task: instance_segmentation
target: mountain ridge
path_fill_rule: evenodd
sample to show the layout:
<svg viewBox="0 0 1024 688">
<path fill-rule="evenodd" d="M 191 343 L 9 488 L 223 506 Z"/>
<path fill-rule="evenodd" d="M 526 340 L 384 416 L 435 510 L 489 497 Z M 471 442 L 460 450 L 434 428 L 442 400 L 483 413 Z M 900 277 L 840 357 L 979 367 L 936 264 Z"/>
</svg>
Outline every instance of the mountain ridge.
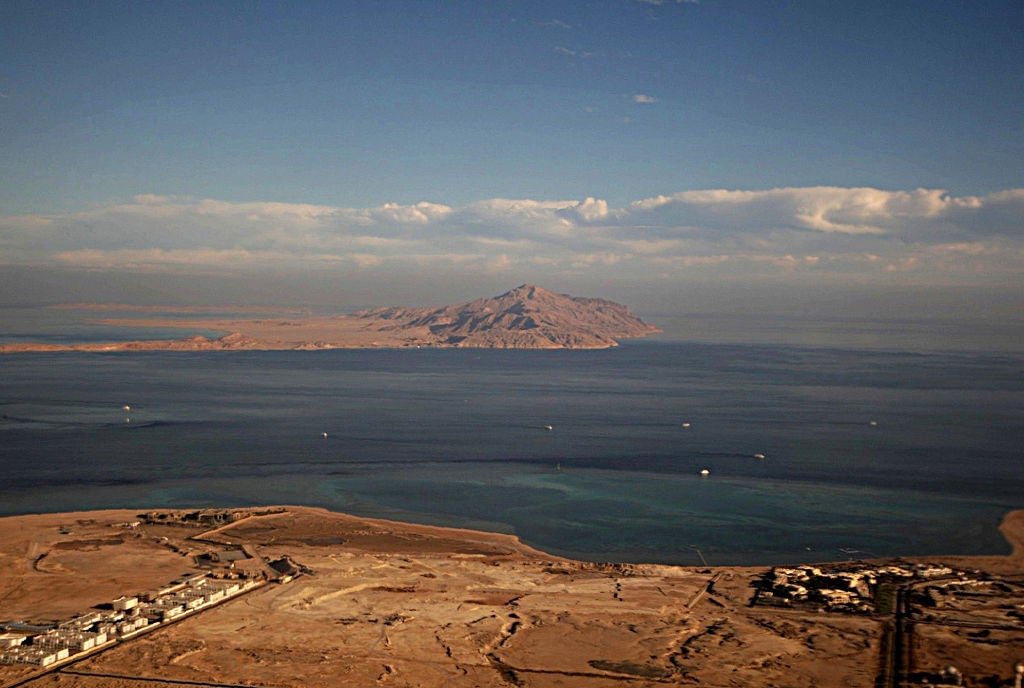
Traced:
<svg viewBox="0 0 1024 688">
<path fill-rule="evenodd" d="M 414 309 L 401 307 L 361 311 L 354 316 L 367 319 L 385 319 L 394 329 L 424 327 L 449 346 L 495 348 L 605 348 L 617 345 L 617 339 L 647 336 L 661 330 L 637 318 L 627 307 L 605 299 L 574 296 L 553 292 L 533 284 L 524 284 L 495 297 L 486 297 L 463 303 L 433 308 Z"/>
</svg>

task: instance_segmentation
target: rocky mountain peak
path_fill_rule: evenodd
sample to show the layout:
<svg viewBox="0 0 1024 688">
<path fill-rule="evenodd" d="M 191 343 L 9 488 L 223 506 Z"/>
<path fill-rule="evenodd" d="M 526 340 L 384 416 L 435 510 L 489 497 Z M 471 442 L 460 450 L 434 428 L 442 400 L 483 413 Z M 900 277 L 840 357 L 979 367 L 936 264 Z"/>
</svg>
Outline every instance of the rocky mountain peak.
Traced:
<svg viewBox="0 0 1024 688">
<path fill-rule="evenodd" d="M 646 336 L 660 330 L 634 316 L 627 307 L 603 299 L 583 298 L 556 293 L 533 284 L 523 284 L 498 296 L 479 299 L 465 303 L 429 309 L 393 309 L 365 313 L 372 316 L 387 318 L 390 328 L 427 328 L 439 346 L 500 348 L 604 348 L 617 345 L 617 339 Z"/>
</svg>

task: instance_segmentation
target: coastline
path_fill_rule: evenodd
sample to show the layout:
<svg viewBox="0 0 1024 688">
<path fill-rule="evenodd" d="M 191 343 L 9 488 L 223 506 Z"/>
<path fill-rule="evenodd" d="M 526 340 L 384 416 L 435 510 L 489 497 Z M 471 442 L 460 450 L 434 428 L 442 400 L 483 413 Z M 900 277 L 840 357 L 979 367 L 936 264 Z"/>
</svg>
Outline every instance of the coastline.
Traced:
<svg viewBox="0 0 1024 688">
<path fill-rule="evenodd" d="M 342 348 L 383 348 L 406 347 L 547 349 L 602 349 L 617 346 L 617 339 L 642 337 L 662 331 L 634 316 L 627 307 L 602 299 L 574 297 L 549 291 L 535 285 L 524 284 L 498 296 L 435 308 L 394 307 L 328 316 L 312 316 L 307 313 L 285 318 L 204 318 L 174 319 L 117 318 L 93 320 L 96 325 L 188 329 L 195 331 L 221 331 L 227 334 L 213 339 L 200 335 L 178 340 L 145 340 L 76 344 L 50 344 L 35 342 L 0 345 L 0 353 L 69 352 L 257 350 L 312 350 Z M 182 312 L 191 314 L 215 311 L 214 307 L 192 307 Z M 261 312 L 260 308 L 249 308 L 246 312 Z M 123 303 L 111 310 L 125 310 Z M 98 304 L 88 310 L 102 310 Z"/>
<path fill-rule="evenodd" d="M 430 525 L 380 518 L 359 516 L 322 507 L 299 505 L 264 505 L 238 508 L 248 510 L 278 509 L 339 521 L 349 527 L 356 527 L 367 524 L 378 526 L 381 533 L 400 532 L 444 542 L 480 543 L 503 547 L 510 553 L 542 559 L 589 563 L 550 553 L 524 543 L 518 535 L 466 528 Z M 1011 571 L 1015 566 L 1024 572 L 1024 509 L 1015 509 L 1007 512 L 997 528 L 1011 548 L 1011 552 L 1005 555 L 901 555 L 867 560 L 872 561 L 941 559 L 965 563 L 977 560 L 988 566 L 1001 564 Z M 20 532 L 27 522 L 31 521 L 46 527 L 83 519 L 132 521 L 140 513 L 139 509 L 115 508 L 64 512 L 40 512 L 0 516 L 0 543 L 10 540 L 13 534 Z M 762 565 L 704 565 L 699 568 L 722 569 L 763 569 L 774 564 L 766 563 Z M 394 554 L 384 542 L 375 543 L 370 537 L 361 547 L 383 554 Z M 637 563 L 628 566 L 661 566 L 676 568 L 671 564 Z M 818 560 L 809 560 L 804 564 L 826 564 L 831 562 Z M 216 510 L 211 507 L 200 507 L 191 511 Z M 175 511 L 190 511 L 186 508 L 174 508 Z M 227 510 L 235 507 L 219 507 Z"/>
<path fill-rule="evenodd" d="M 160 682 L 317 688 L 382 685 L 532 687 L 637 688 L 659 685 L 875 685 L 888 669 L 889 611 L 864 612 L 758 601 L 759 592 L 775 573 L 832 569 L 828 564 L 782 569 L 765 566 L 682 566 L 581 562 L 554 556 L 523 544 L 515 535 L 358 517 L 315 507 L 282 506 L 146 512 L 131 508 L 0 517 L 0 559 L 6 563 L 0 582 L 0 615 L 17 634 L 33 633 L 12 620 L 49 627 L 92 624 L 119 598 L 134 596 L 154 609 L 153 594 L 175 596 L 169 583 L 202 577 L 214 591 L 241 579 L 253 583 L 231 598 L 107 641 L 102 650 L 47 667 L 18 664 L 0 666 L 0 685 L 45 686 L 56 680 L 72 688 L 95 688 L 115 679 L 121 688 L 138 688 Z M 1008 513 L 999 528 L 1013 549 L 1009 556 L 915 558 L 836 564 L 836 571 L 883 570 L 890 566 L 922 571 L 904 588 L 939 591 L 969 577 L 967 603 L 974 604 L 989 580 L 1000 596 L 970 622 L 962 605 L 916 629 L 914 662 L 897 671 L 924 670 L 956 663 L 968 677 L 984 676 L 1010 665 L 1024 647 L 1024 634 L 1010 617 L 991 620 L 1024 600 L 1024 587 L 1017 581 L 1024 567 L 1024 509 Z M 989 636 L 999 651 L 972 652 L 972 643 Z"/>
<path fill-rule="evenodd" d="M 429 345 L 429 329 L 401 333 L 377 329 L 360 319 L 349 316 L 299 317 L 291 319 L 210 319 L 130 318 L 95 320 L 96 324 L 119 327 L 166 328 L 211 332 L 224 332 L 222 336 L 213 338 L 202 335 L 194 335 L 179 339 L 147 340 L 121 340 L 66 344 L 27 342 L 0 345 L 0 353 L 79 352 L 182 351 L 264 351 L 381 348 L 392 348 Z"/>
<path fill-rule="evenodd" d="M 1011 545 L 1013 551 L 1009 557 L 1016 560 L 1024 560 L 1024 510 L 1015 510 L 1008 513 L 1000 525 L 1000 531 Z"/>
<path fill-rule="evenodd" d="M 341 316 L 274 321 L 258 320 L 210 320 L 110 319 L 98 320 L 96 324 L 131 327 L 173 328 L 197 331 L 222 331 L 227 334 L 215 338 L 199 335 L 170 340 L 120 340 L 72 344 L 58 344 L 39 342 L 0 344 L 0 354 L 30 353 L 171 351 L 178 352 L 223 351 L 309 351 L 343 349 L 449 348 L 502 348 L 544 350 L 574 349 L 579 350 L 607 349 L 618 345 L 614 340 L 571 334 L 561 335 L 572 340 L 567 345 L 544 339 L 522 339 L 517 332 L 499 333 L 493 338 L 479 342 L 466 340 L 452 341 L 437 337 L 428 326 L 391 329 L 380 323 L 350 316 Z"/>
</svg>

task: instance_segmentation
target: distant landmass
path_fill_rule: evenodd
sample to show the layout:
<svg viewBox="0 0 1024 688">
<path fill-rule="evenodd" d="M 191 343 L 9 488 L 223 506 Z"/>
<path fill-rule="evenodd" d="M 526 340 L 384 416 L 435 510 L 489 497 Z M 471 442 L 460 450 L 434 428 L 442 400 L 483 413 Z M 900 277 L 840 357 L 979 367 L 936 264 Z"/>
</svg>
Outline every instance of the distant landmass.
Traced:
<svg viewBox="0 0 1024 688">
<path fill-rule="evenodd" d="M 390 347 L 447 347 L 523 349 L 599 349 L 617 346 L 618 340 L 646 336 L 661 331 L 632 314 L 628 307 L 604 299 L 578 297 L 552 292 L 535 285 L 525 284 L 493 298 L 483 298 L 461 304 L 430 308 L 391 307 L 328 317 L 291 317 L 279 319 L 106 319 L 98 322 L 110 325 L 145 327 L 171 327 L 198 330 L 222 330 L 228 334 L 218 338 L 195 336 L 181 339 L 72 344 L 20 343 L 0 345 L 0 353 L 79 351 L 116 351 L 303 350 Z"/>
<path fill-rule="evenodd" d="M 496 297 L 479 299 L 467 303 L 431 309 L 391 308 L 359 312 L 356 316 L 370 323 L 389 322 L 396 330 L 417 331 L 426 328 L 437 345 L 494 348 L 606 348 L 617 344 L 617 339 L 641 337 L 660 331 L 632 314 L 627 307 L 604 299 L 575 297 L 555 293 L 533 285 L 523 285 Z"/>
</svg>

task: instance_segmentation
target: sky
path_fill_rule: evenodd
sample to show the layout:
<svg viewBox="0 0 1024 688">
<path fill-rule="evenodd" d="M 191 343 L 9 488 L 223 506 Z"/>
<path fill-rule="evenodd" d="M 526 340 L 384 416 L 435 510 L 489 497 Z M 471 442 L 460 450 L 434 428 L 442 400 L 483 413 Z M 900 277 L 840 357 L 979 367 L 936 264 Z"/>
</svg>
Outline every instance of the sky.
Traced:
<svg viewBox="0 0 1024 688">
<path fill-rule="evenodd" d="M 716 0 L 253 2 L 6 1 L 0 4 L 0 303 L 10 305 L 89 300 L 166 303 L 268 303 L 350 308 L 390 305 L 431 305 L 495 294 L 527 281 L 574 294 L 614 298 L 648 313 L 716 312 L 1024 320 L 1024 5 L 1018 0 L 859 2 Z"/>
</svg>

